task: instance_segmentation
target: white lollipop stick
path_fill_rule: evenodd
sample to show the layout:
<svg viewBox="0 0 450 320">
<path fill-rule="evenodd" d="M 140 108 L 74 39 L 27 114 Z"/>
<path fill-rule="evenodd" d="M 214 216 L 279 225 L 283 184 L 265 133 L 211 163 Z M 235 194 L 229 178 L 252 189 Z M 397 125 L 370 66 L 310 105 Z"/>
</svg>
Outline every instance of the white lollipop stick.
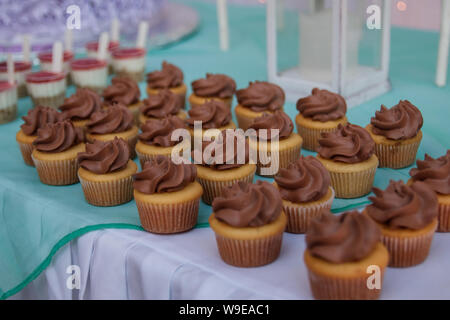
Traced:
<svg viewBox="0 0 450 320">
<path fill-rule="evenodd" d="M 97 55 L 97 59 L 100 60 L 106 60 L 107 58 L 107 53 L 109 40 L 109 36 L 107 32 L 104 32 L 100 35 L 98 48 Z"/>
<path fill-rule="evenodd" d="M 58 73 L 62 72 L 63 58 L 63 47 L 62 42 L 58 41 L 53 44 L 52 57 L 52 71 L 56 73 Z"/>
<path fill-rule="evenodd" d="M 441 9 L 442 15 L 439 48 L 437 62 L 437 66 L 436 77 L 435 81 L 438 87 L 442 87 L 446 85 L 447 79 L 447 72 L 449 56 L 450 34 L 450 0 L 443 0 Z"/>
<path fill-rule="evenodd" d="M 148 24 L 146 21 L 142 21 L 141 23 L 140 21 L 137 38 L 136 45 L 139 48 L 145 48 L 146 44 L 148 28 Z"/>
<path fill-rule="evenodd" d="M 24 35 L 23 36 L 22 49 L 23 55 L 23 59 L 25 62 L 29 62 L 30 60 L 30 53 L 31 49 L 30 44 L 30 35 L 28 34 Z"/>
<path fill-rule="evenodd" d="M 14 84 L 15 83 L 14 68 L 14 63 L 13 58 L 11 53 L 8 53 L 7 58 L 7 71 L 8 81 L 10 84 Z"/>
<path fill-rule="evenodd" d="M 227 5 L 226 0 L 217 0 L 217 16 L 219 29 L 220 47 L 222 51 L 227 51 L 229 48 L 229 30 L 227 12 Z"/>
<path fill-rule="evenodd" d="M 120 23 L 118 19 L 116 18 L 114 18 L 111 23 L 111 28 L 110 32 L 111 36 L 111 41 L 119 42 L 120 32 Z"/>
<path fill-rule="evenodd" d="M 73 37 L 72 30 L 70 29 L 66 29 L 65 32 L 65 38 L 64 36 L 65 44 L 64 42 L 65 50 L 68 51 L 72 52 L 73 42 Z"/>
</svg>

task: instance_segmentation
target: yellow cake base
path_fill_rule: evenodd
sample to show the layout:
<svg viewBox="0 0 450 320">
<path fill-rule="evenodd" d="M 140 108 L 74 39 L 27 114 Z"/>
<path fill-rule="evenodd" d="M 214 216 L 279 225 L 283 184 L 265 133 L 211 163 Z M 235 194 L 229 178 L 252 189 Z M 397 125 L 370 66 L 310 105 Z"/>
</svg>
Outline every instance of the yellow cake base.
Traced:
<svg viewBox="0 0 450 320">
<path fill-rule="evenodd" d="M 231 110 L 232 102 L 232 97 L 228 98 L 210 97 L 201 97 L 196 95 L 192 93 L 189 97 L 188 100 L 190 104 L 191 108 L 194 107 L 201 105 L 202 105 L 208 101 L 213 100 L 221 101 L 224 102 Z"/>
<path fill-rule="evenodd" d="M 96 206 L 113 206 L 122 204 L 131 201 L 133 197 L 133 176 L 137 171 L 137 165 L 131 160 L 129 160 L 127 166 L 123 169 L 119 171 L 105 174 L 97 174 L 80 167 L 78 171 L 78 176 L 87 202 Z"/>
<path fill-rule="evenodd" d="M 283 234 L 287 223 L 287 219 L 283 211 L 280 216 L 274 221 L 266 225 L 258 227 L 249 227 L 239 228 L 233 227 L 216 219 L 213 212 L 209 219 L 209 224 L 215 233 L 219 253 L 223 261 L 228 264 L 239 267 L 255 267 L 269 264 L 278 258 L 281 248 Z"/>
<path fill-rule="evenodd" d="M 40 179 L 42 183 L 50 185 L 69 185 L 79 182 L 77 173 L 78 169 L 77 154 L 85 151 L 85 143 L 81 143 L 72 147 L 65 151 L 57 153 L 51 153 L 41 152 L 35 149 L 32 151 L 32 158 L 38 173 Z"/>
<path fill-rule="evenodd" d="M 202 185 L 204 192 L 202 198 L 205 203 L 210 205 L 215 198 L 221 195 L 223 188 L 230 186 L 240 181 L 252 183 L 256 169 L 256 164 L 245 164 L 239 167 L 225 170 L 216 170 L 200 165 L 196 165 L 197 169 L 197 181 Z"/>
<path fill-rule="evenodd" d="M 23 159 L 25 163 L 26 164 L 30 166 L 34 166 L 34 163 L 32 158 L 31 155 L 34 148 L 33 143 L 37 136 L 29 136 L 25 134 L 24 134 L 22 130 L 19 130 L 16 135 L 16 141 L 18 142 L 19 146 Z"/>
<path fill-rule="evenodd" d="M 303 203 L 295 203 L 288 200 L 282 199 L 283 206 L 283 210 L 286 214 L 288 221 L 286 231 L 290 233 L 306 233 L 312 219 L 317 218 L 328 212 L 331 208 L 332 203 L 334 199 L 335 195 L 333 188 L 329 187 L 328 191 L 321 199 L 314 201 Z M 278 186 L 275 181 L 273 184 L 278 188 Z"/>
<path fill-rule="evenodd" d="M 253 139 L 249 139 L 250 159 L 257 159 L 257 169 L 256 173 L 259 175 L 269 176 L 273 176 L 277 174 L 280 168 L 287 168 L 290 163 L 296 161 L 300 156 L 301 148 L 303 139 L 297 133 L 291 133 L 290 137 L 278 141 L 278 146 L 272 142 L 260 141 Z M 278 157 L 274 156 L 278 152 Z M 274 159 L 271 159 L 273 155 Z"/>
<path fill-rule="evenodd" d="M 422 131 L 419 131 L 417 135 L 411 139 L 401 140 L 390 140 L 383 136 L 374 134 L 372 130 L 372 125 L 368 124 L 365 129 L 369 132 L 376 145 L 375 148 L 375 153 L 379 159 L 379 167 L 385 167 L 397 169 L 407 167 L 411 165 L 415 162 L 418 148 L 422 139 Z"/>
<path fill-rule="evenodd" d="M 331 121 L 322 122 L 320 121 L 315 121 L 309 118 L 305 118 L 300 114 L 298 114 L 295 119 L 297 127 L 297 131 L 304 140 L 302 147 L 307 150 L 316 151 L 319 145 L 318 141 L 321 137 L 322 133 L 332 132 L 336 130 L 339 124 L 345 125 L 347 122 L 347 118 L 344 116 L 343 118 Z"/>
<path fill-rule="evenodd" d="M 123 132 L 104 134 L 97 134 L 87 133 L 86 135 L 87 141 L 91 143 L 95 141 L 95 140 L 106 141 L 111 141 L 115 139 L 115 137 L 120 138 L 121 138 L 127 142 L 130 150 L 131 158 L 134 158 L 136 155 L 135 150 L 136 142 L 137 144 L 139 130 L 137 126 L 133 126 L 132 128 L 128 130 Z"/>
<path fill-rule="evenodd" d="M 331 184 L 336 194 L 336 198 L 353 198 L 360 197 L 367 194 L 371 191 L 376 170 L 378 166 L 378 159 L 374 154 L 367 160 L 357 163 L 346 163 L 330 160 L 323 158 L 319 155 L 317 155 L 317 159 L 322 163 L 329 172 L 331 177 Z"/>
<path fill-rule="evenodd" d="M 179 96 L 182 104 L 182 108 L 185 109 L 186 105 L 186 99 L 187 87 L 183 82 L 183 84 L 177 87 L 169 88 L 168 89 L 175 94 Z M 147 86 L 146 91 L 148 96 L 153 95 L 157 95 L 160 91 L 162 89 L 153 89 Z"/>
<path fill-rule="evenodd" d="M 265 113 L 274 113 L 270 111 L 258 112 L 253 111 L 238 104 L 234 109 L 239 128 L 242 128 L 244 131 L 248 129 L 252 123 L 254 119 L 259 117 L 261 116 Z M 284 109 L 279 109 L 282 110 Z"/>
<path fill-rule="evenodd" d="M 360 261 L 340 263 L 333 263 L 312 255 L 307 249 L 304 254 L 304 261 L 307 268 L 311 290 L 315 299 L 340 300 L 344 300 L 348 299 L 355 300 L 369 300 L 378 299 L 382 288 L 369 289 L 367 285 L 369 277 L 373 276 L 373 272 L 368 269 L 371 266 L 377 266 L 380 271 L 380 286 L 384 277 L 384 272 L 388 264 L 389 258 L 388 251 L 382 243 L 378 243 L 373 251 L 366 257 Z"/>
<path fill-rule="evenodd" d="M 141 222 L 143 228 L 149 232 L 165 234 L 183 232 L 191 229 L 196 225 L 198 214 L 200 198 L 203 192 L 201 185 L 197 182 L 193 182 L 183 189 L 178 191 L 155 194 L 144 194 L 134 189 L 134 196 Z"/>
</svg>

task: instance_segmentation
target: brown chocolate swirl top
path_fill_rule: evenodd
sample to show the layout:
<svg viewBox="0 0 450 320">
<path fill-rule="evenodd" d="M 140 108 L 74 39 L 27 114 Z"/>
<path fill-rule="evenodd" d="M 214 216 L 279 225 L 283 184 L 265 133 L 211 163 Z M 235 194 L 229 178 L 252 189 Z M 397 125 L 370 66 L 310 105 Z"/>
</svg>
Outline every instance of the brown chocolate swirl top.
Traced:
<svg viewBox="0 0 450 320">
<path fill-rule="evenodd" d="M 375 144 L 369 133 L 363 128 L 357 125 L 347 123 L 345 126 L 339 124 L 337 130 L 333 132 L 322 133 L 322 137 L 319 141 L 318 153 L 323 158 L 346 163 L 356 163 L 364 161 L 370 158 L 373 154 L 375 150 Z"/>
<path fill-rule="evenodd" d="M 273 185 L 265 181 L 260 180 L 253 184 L 245 182 L 238 182 L 231 186 L 223 189 L 221 196 L 214 199 L 212 205 L 215 216 L 218 220 L 234 227 L 259 227 L 270 223 L 274 221 L 280 216 L 282 209 L 282 201 L 278 191 Z"/>
<path fill-rule="evenodd" d="M 341 95 L 325 90 L 314 88 L 311 95 L 298 100 L 296 105 L 297 109 L 303 117 L 322 122 L 331 121 L 343 118 L 345 116 L 347 109 L 346 101 Z"/>
<path fill-rule="evenodd" d="M 157 95 L 151 95 L 146 99 L 143 100 L 143 104 L 140 108 L 140 112 L 144 115 L 148 117 L 158 118 L 162 118 L 166 117 L 170 115 L 174 115 L 178 114 L 182 106 L 180 97 L 167 89 L 164 89 L 159 91 Z"/>
<path fill-rule="evenodd" d="M 65 99 L 63 104 L 58 108 L 62 113 L 63 119 L 78 120 L 84 120 L 88 119 L 93 113 L 100 110 L 102 106 L 102 103 L 99 95 L 95 92 L 89 89 L 85 88 L 79 88 L 73 95 Z"/>
<path fill-rule="evenodd" d="M 260 81 L 255 81 L 254 83 L 250 82 L 248 88 L 237 90 L 236 95 L 237 99 L 240 105 L 251 110 L 255 112 L 271 111 L 273 112 L 282 109 L 285 102 L 285 94 L 282 88 L 274 84 L 268 82 Z"/>
<path fill-rule="evenodd" d="M 96 174 L 106 174 L 122 170 L 126 167 L 130 158 L 130 152 L 128 144 L 125 140 L 115 137 L 115 140 L 105 141 L 96 140 L 92 143 L 86 144 L 86 151 L 82 152 L 77 155 L 78 162 L 81 167 Z"/>
<path fill-rule="evenodd" d="M 380 240 L 381 234 L 379 227 L 367 216 L 356 211 L 352 211 L 338 215 L 325 214 L 319 218 L 313 219 L 307 232 L 306 237 L 306 243 L 309 253 L 314 256 L 332 263 L 341 263 L 359 261 L 371 254 Z"/>
<path fill-rule="evenodd" d="M 436 194 L 426 183 L 419 181 L 414 183 L 409 186 L 400 181 L 391 181 L 385 191 L 377 188 L 372 188 L 375 195 L 368 199 L 373 203 L 365 208 L 368 215 L 377 222 L 386 226 L 392 229 L 399 229 L 399 228 L 416 230 L 424 228 L 436 218 L 438 211 L 438 206 Z"/>
<path fill-rule="evenodd" d="M 90 120 L 86 125 L 88 133 L 97 134 L 102 134 L 117 133 L 126 131 L 132 128 L 134 123 L 134 119 L 132 113 L 127 107 L 120 103 L 116 103 L 110 107 L 98 111 L 91 115 Z"/>
<path fill-rule="evenodd" d="M 278 110 L 273 113 L 265 113 L 261 116 L 254 119 L 252 123 L 249 127 L 249 129 L 255 129 L 258 139 L 267 140 L 272 140 L 277 137 L 281 140 L 289 137 L 293 131 L 293 122 L 286 113 L 280 110 Z M 262 133 L 261 128 L 266 130 L 266 136 Z M 277 130 L 272 133 L 271 129 Z"/>
<path fill-rule="evenodd" d="M 139 102 L 140 96 L 140 90 L 136 82 L 130 78 L 124 77 L 116 77 L 111 80 L 112 84 L 105 88 L 102 95 L 104 99 L 105 104 L 109 106 L 117 102 L 121 103 L 127 106 L 134 104 Z"/>
<path fill-rule="evenodd" d="M 217 170 L 226 170 L 240 167 L 249 162 L 249 146 L 246 138 L 242 131 L 237 131 L 232 129 L 222 130 L 220 135 L 215 139 L 211 141 L 203 141 L 201 149 L 194 149 L 192 152 L 192 156 L 195 161 L 199 160 L 198 164 Z M 211 151 L 206 153 L 207 158 L 203 157 L 206 148 Z M 242 154 L 240 150 L 245 150 Z"/>
<path fill-rule="evenodd" d="M 371 118 L 372 131 L 374 134 L 381 135 L 392 140 L 403 140 L 415 137 L 420 130 L 423 124 L 423 119 L 419 109 L 407 100 L 401 100 L 398 104 L 389 109 L 382 105 L 380 110 L 375 112 L 375 117 Z"/>
<path fill-rule="evenodd" d="M 162 61 L 162 70 L 156 70 L 147 74 L 146 80 L 149 88 L 155 89 L 172 88 L 177 87 L 183 84 L 183 73 L 180 68 L 176 66 L 165 61 Z"/>
<path fill-rule="evenodd" d="M 282 198 L 295 203 L 300 203 L 316 201 L 320 199 L 326 195 L 330 186 L 331 180 L 329 173 L 319 160 L 312 156 L 301 156 L 298 160 L 288 165 L 288 168 L 282 168 L 275 177 L 275 181 L 277 184 Z"/>
<path fill-rule="evenodd" d="M 170 192 L 174 192 L 184 188 L 195 181 L 197 173 L 195 165 L 191 164 L 174 164 L 169 157 L 161 156 L 157 156 L 157 157 L 145 163 L 142 171 L 134 175 L 134 189 L 142 193 L 149 194 Z"/>
<path fill-rule="evenodd" d="M 194 121 L 201 121 L 203 130 L 204 129 L 219 128 L 227 125 L 230 123 L 232 116 L 231 111 L 225 103 L 221 101 L 215 100 L 209 100 L 203 104 L 190 109 L 188 112 L 189 118 L 185 121 L 190 127 L 194 127 Z"/>
<path fill-rule="evenodd" d="M 210 97 L 229 98 L 233 96 L 236 90 L 236 84 L 234 80 L 228 76 L 221 74 L 213 74 L 207 73 L 205 78 L 199 79 L 192 82 L 192 88 L 195 95 L 202 97 Z"/>
<path fill-rule="evenodd" d="M 62 152 L 85 141 L 84 132 L 82 128 L 76 128 L 70 120 L 65 120 L 58 122 L 54 123 L 50 123 L 39 129 L 37 138 L 35 139 L 33 143 L 38 151 L 54 153 Z"/>
<path fill-rule="evenodd" d="M 150 119 L 145 122 L 141 128 L 142 132 L 139 136 L 139 140 L 144 144 L 157 146 L 164 147 L 170 147 L 175 145 L 182 140 L 172 140 L 171 137 L 172 133 L 177 129 L 186 128 L 183 120 L 176 116 L 169 116 L 162 119 Z"/>
<path fill-rule="evenodd" d="M 435 159 L 425 153 L 425 160 L 417 160 L 417 167 L 410 170 L 410 174 L 413 181 L 423 181 L 436 192 L 440 194 L 446 195 L 450 195 L 450 150 L 447 150 L 446 154 L 440 157 Z"/>
<path fill-rule="evenodd" d="M 29 110 L 26 116 L 23 116 L 24 124 L 21 125 L 21 129 L 24 134 L 29 136 L 33 136 L 37 135 L 37 131 L 44 126 L 49 123 L 55 123 L 61 120 L 61 114 L 56 110 L 50 107 L 37 106 L 34 108 Z"/>
</svg>

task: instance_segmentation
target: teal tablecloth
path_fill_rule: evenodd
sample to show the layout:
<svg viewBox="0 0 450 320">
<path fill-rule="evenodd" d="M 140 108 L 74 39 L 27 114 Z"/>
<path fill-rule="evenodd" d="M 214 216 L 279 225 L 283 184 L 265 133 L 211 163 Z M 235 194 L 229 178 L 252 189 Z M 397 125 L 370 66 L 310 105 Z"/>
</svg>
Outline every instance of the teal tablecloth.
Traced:
<svg viewBox="0 0 450 320">
<path fill-rule="evenodd" d="M 56 251 L 67 242 L 89 231 L 104 228 L 131 228 L 140 229 L 139 219 L 134 202 L 111 208 L 100 208 L 88 205 L 84 200 L 80 185 L 53 187 L 41 184 L 34 169 L 23 164 L 15 136 L 22 121 L 18 119 L 12 123 L 0 126 L 0 298 L 7 298 L 20 290 L 40 273 L 50 262 Z M 239 88 L 246 86 L 249 81 L 266 79 L 265 11 L 261 8 L 231 6 L 229 10 L 230 24 L 231 49 L 227 52 L 220 52 L 218 42 L 215 6 L 203 3 L 191 3 L 199 12 L 202 20 L 199 32 L 173 47 L 148 52 L 147 69 L 152 70 L 160 67 L 161 62 L 165 59 L 179 66 L 184 70 L 186 83 L 204 76 L 205 72 L 226 73 L 236 79 Z M 434 156 L 442 155 L 450 146 L 450 93 L 449 86 L 439 89 L 433 84 L 438 38 L 437 33 L 425 32 L 393 28 L 392 35 L 391 78 L 393 91 L 348 111 L 348 117 L 351 122 L 365 126 L 381 103 L 392 106 L 400 99 L 408 99 L 420 108 L 425 120 L 423 130 L 424 136 L 418 155 L 421 159 L 426 152 Z M 384 188 L 390 179 L 407 179 L 409 168 L 400 170 L 380 169 L 376 172 L 375 185 Z M 333 212 L 339 212 L 366 203 L 367 197 L 358 199 L 334 201 Z M 200 210 L 199 226 L 205 226 L 211 208 L 203 204 Z M 19 102 L 19 115 L 23 116 L 31 106 L 30 98 L 25 98 Z M 286 105 L 287 112 L 293 119 L 296 113 L 293 103 Z M 146 85 L 141 82 L 141 90 Z"/>
</svg>

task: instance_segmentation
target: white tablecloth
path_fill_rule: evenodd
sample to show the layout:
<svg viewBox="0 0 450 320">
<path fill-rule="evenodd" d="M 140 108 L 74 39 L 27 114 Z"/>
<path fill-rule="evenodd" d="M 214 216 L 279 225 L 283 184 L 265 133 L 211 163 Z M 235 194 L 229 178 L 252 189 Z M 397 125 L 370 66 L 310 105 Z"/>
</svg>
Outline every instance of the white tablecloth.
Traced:
<svg viewBox="0 0 450 320">
<path fill-rule="evenodd" d="M 15 295 L 12 299 L 215 299 L 311 299 L 307 273 L 302 257 L 305 247 L 304 236 L 285 233 L 281 254 L 278 260 L 268 266 L 246 269 L 229 266 L 222 262 L 218 253 L 213 231 L 207 227 L 176 235 L 158 235 L 132 230 L 117 230 L 113 229 L 91 232 L 69 243 L 59 251 L 48 268 L 22 291 Z M 434 239 L 430 254 L 427 260 L 419 266 L 402 269 L 387 268 L 381 299 L 450 299 L 450 234 L 437 234 Z M 80 289 L 68 289 L 66 283 L 68 276 L 66 270 L 69 265 L 79 265 L 81 274 Z"/>
</svg>

